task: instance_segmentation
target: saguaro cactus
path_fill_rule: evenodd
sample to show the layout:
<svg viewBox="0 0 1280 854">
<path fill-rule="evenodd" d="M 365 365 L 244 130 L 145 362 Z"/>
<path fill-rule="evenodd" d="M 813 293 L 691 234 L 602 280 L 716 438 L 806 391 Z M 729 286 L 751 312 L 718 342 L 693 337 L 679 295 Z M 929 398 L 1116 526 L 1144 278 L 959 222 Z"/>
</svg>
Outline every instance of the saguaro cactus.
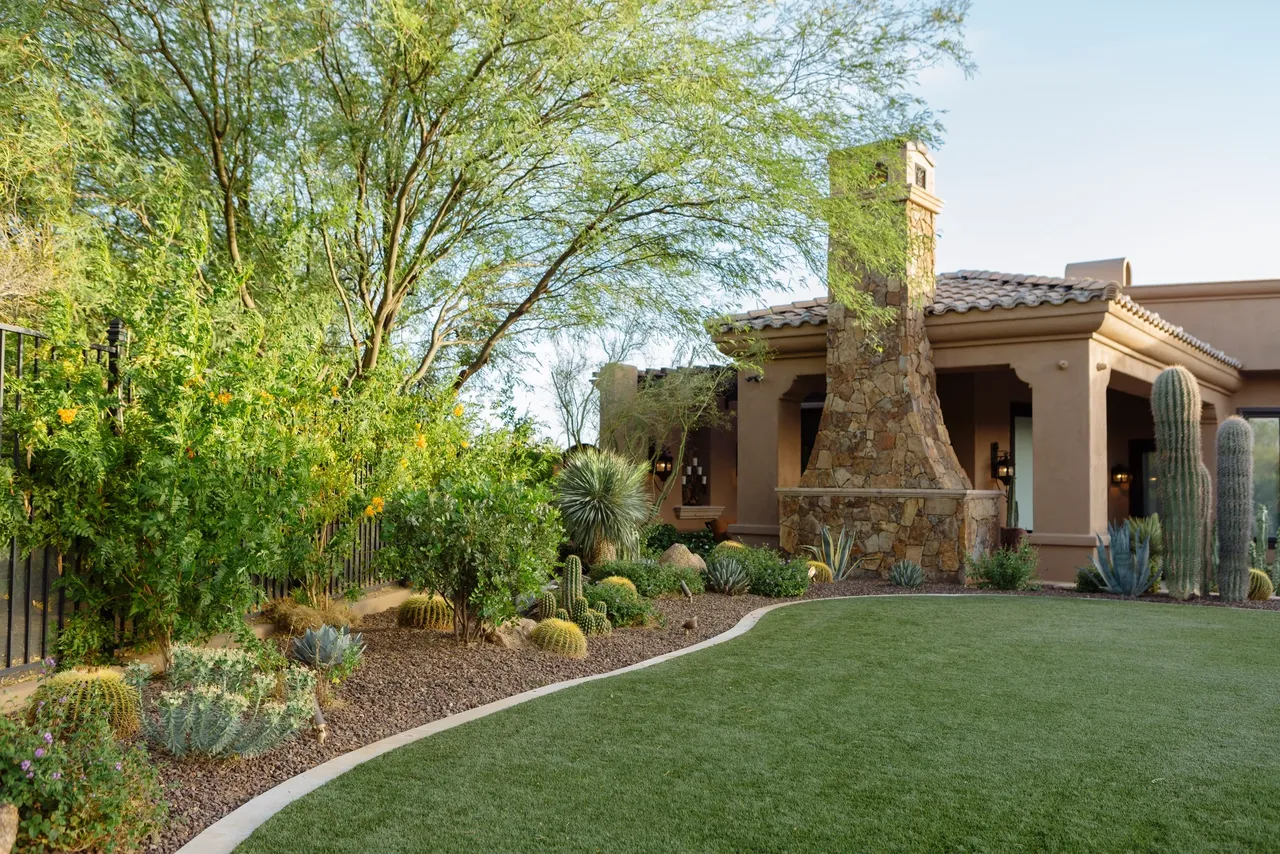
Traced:
<svg viewBox="0 0 1280 854">
<path fill-rule="evenodd" d="M 1180 599 L 1190 598 L 1199 592 L 1203 580 L 1209 511 L 1206 470 L 1202 460 L 1200 430 L 1201 402 L 1197 381 L 1189 370 L 1181 366 L 1173 366 L 1161 372 L 1152 387 L 1151 405 L 1156 437 L 1160 504 L 1165 546 L 1165 580 L 1171 595 Z"/>
<path fill-rule="evenodd" d="M 1249 588 L 1249 550 L 1254 519 L 1253 504 L 1253 431 L 1248 421 L 1233 415 L 1221 423 L 1217 433 L 1217 458 L 1218 476 L 1217 485 L 1218 585 L 1220 597 L 1227 601 L 1244 601 Z"/>
</svg>

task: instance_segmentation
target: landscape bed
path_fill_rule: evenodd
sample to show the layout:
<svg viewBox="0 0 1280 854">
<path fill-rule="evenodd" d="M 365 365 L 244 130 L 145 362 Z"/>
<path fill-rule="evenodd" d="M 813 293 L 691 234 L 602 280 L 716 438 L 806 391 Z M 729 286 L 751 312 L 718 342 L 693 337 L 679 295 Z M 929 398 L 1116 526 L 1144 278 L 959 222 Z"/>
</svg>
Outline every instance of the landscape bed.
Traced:
<svg viewBox="0 0 1280 854">
<path fill-rule="evenodd" d="M 451 636 L 396 627 L 392 611 L 367 617 L 360 628 L 368 645 L 363 665 L 336 691 L 337 705 L 326 712 L 329 735 L 322 745 L 309 733 L 251 761 L 176 760 L 158 752 L 153 754 L 165 782 L 171 811 L 156 852 L 174 852 L 206 827 L 256 795 L 331 758 L 411 728 L 530 689 L 581 676 L 607 672 L 705 640 L 734 626 L 748 611 L 784 600 L 748 595 L 730 597 L 707 593 L 690 601 L 675 598 L 659 599 L 655 604 L 666 620 L 663 627 L 615 630 L 611 635 L 592 639 L 590 656 L 582 661 L 555 657 L 534 649 L 508 650 L 486 645 L 460 647 Z M 991 593 L 948 584 L 928 584 L 912 592 L 873 578 L 810 586 L 806 599 L 883 594 L 946 593 Z M 995 595 L 1119 599 L 1105 594 L 1080 594 L 1069 590 L 1049 587 L 1031 591 Z M 1280 610 L 1280 599 L 1234 604 L 1235 608 Z M 687 632 L 682 625 L 696 615 L 698 628 Z M 1185 604 L 1217 605 L 1216 600 L 1195 600 Z M 1154 596 L 1149 601 L 1173 603 L 1168 597 Z"/>
</svg>

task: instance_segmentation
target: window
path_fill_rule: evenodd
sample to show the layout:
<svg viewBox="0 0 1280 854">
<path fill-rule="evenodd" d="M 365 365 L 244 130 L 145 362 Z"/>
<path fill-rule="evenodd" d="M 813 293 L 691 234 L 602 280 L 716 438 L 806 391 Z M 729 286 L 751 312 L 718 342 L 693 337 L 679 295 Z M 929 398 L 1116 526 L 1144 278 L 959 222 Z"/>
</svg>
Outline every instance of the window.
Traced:
<svg viewBox="0 0 1280 854">
<path fill-rule="evenodd" d="M 1277 503 L 1280 496 L 1280 409 L 1244 409 L 1239 413 L 1249 421 L 1254 431 L 1253 461 L 1254 465 L 1254 502 L 1267 507 L 1269 524 L 1268 537 L 1274 541 L 1276 537 L 1277 525 L 1280 508 Z"/>
<path fill-rule="evenodd" d="M 915 168 L 915 182 L 918 187 L 922 189 L 927 189 L 927 171 L 924 166 L 916 165 Z"/>
</svg>

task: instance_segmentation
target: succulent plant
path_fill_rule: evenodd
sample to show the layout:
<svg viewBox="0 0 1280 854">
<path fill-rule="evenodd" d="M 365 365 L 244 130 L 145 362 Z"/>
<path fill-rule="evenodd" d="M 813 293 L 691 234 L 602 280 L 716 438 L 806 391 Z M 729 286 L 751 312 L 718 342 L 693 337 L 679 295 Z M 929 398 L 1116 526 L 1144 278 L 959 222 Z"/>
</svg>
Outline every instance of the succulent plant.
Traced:
<svg viewBox="0 0 1280 854">
<path fill-rule="evenodd" d="M 834 575 L 830 566 L 819 560 L 808 560 L 807 565 L 811 572 L 813 582 L 818 583 L 829 583 L 834 581 Z"/>
<path fill-rule="evenodd" d="M 1251 568 L 1249 575 L 1248 600 L 1263 601 L 1270 599 L 1274 594 L 1274 586 L 1269 576 L 1261 570 Z"/>
<path fill-rule="evenodd" d="M 862 558 L 853 559 L 852 554 L 854 542 L 842 526 L 837 534 L 833 535 L 830 526 L 824 526 L 821 535 L 821 544 L 817 546 L 805 546 L 804 550 L 813 556 L 818 561 L 827 565 L 832 571 L 834 580 L 845 580 L 851 572 L 860 565 Z"/>
<path fill-rule="evenodd" d="M 1222 422 L 1217 431 L 1217 528 L 1218 560 L 1217 579 L 1220 598 L 1225 601 L 1243 601 L 1248 593 L 1249 581 L 1249 553 L 1255 517 L 1253 501 L 1253 431 L 1248 421 L 1238 416 L 1231 416 Z"/>
<path fill-rule="evenodd" d="M 1199 593 L 1204 583 L 1206 568 L 1207 521 L 1210 516 L 1207 469 L 1202 461 L 1200 424 L 1202 405 L 1197 380 L 1189 370 L 1181 366 L 1174 366 L 1161 371 L 1153 384 L 1151 402 L 1156 437 L 1160 500 L 1164 538 L 1164 577 L 1170 593 L 1176 599 L 1186 599 Z"/>
<path fill-rule="evenodd" d="M 722 554 L 714 556 L 708 564 L 706 574 L 706 587 L 709 591 L 731 596 L 745 594 L 750 589 L 750 581 L 747 573 L 741 562 L 734 558 Z"/>
<path fill-rule="evenodd" d="M 639 532 L 650 511 L 648 494 L 649 472 L 645 465 L 635 463 L 620 454 L 588 448 L 572 454 L 566 461 L 556 479 L 556 504 L 567 534 L 593 567 L 621 555 L 625 559 L 631 558 L 639 551 Z M 570 592 L 570 601 L 581 591 Z"/>
<path fill-rule="evenodd" d="M 572 612 L 573 602 L 583 594 L 582 568 L 581 560 L 576 556 L 570 556 L 565 560 L 560 583 L 560 607 Z"/>
<path fill-rule="evenodd" d="M 549 590 L 539 594 L 536 600 L 535 614 L 538 621 L 555 617 L 558 605 L 555 593 Z"/>
<path fill-rule="evenodd" d="M 563 621 L 570 621 L 570 616 L 568 611 L 563 608 L 556 608 L 555 616 L 551 619 L 565 620 Z"/>
<path fill-rule="evenodd" d="M 636 584 L 631 579 L 621 576 L 613 575 L 601 579 L 597 584 L 609 584 L 616 585 L 627 588 L 633 593 L 637 592 Z"/>
<path fill-rule="evenodd" d="M 423 628 L 439 631 L 451 631 L 453 627 L 453 608 L 440 594 L 411 596 L 400 605 L 397 614 L 397 621 L 400 626 L 416 628 Z"/>
<path fill-rule="evenodd" d="M 588 610 L 584 619 L 584 625 L 581 627 L 588 636 L 595 635 L 603 635 L 610 634 L 612 630 L 612 624 L 603 612 L 595 610 Z"/>
<path fill-rule="evenodd" d="M 318 630 L 308 629 L 302 637 L 294 638 L 292 642 L 292 650 L 295 657 L 301 661 L 318 669 L 327 669 L 343 663 L 349 654 L 349 650 L 354 649 L 357 657 L 363 652 L 364 646 L 361 633 L 352 634 L 346 626 L 339 629 L 327 625 Z"/>
<path fill-rule="evenodd" d="M 600 600 L 592 603 L 591 608 L 603 615 L 607 616 L 608 612 L 607 602 Z"/>
<path fill-rule="evenodd" d="M 893 564 L 888 573 L 888 579 L 890 583 L 896 586 L 912 589 L 920 587 L 925 581 L 924 570 L 917 562 L 903 559 Z"/>
<path fill-rule="evenodd" d="M 553 654 L 576 659 L 585 658 L 587 653 L 586 637 L 577 624 L 563 619 L 553 618 L 539 622 L 531 632 L 530 639 L 535 646 Z"/>
<path fill-rule="evenodd" d="M 1126 520 L 1129 530 L 1131 547 L 1146 539 L 1149 545 L 1150 584 L 1147 592 L 1153 595 L 1158 593 L 1162 576 L 1163 554 L 1163 533 L 1159 515 L 1154 513 L 1144 517 L 1130 517 Z M 1086 572 L 1093 572 L 1090 568 Z"/>
<path fill-rule="evenodd" d="M 67 718 L 72 721 L 80 721 L 105 714 L 112 729 L 119 738 L 127 738 L 138 731 L 140 719 L 139 695 L 137 689 L 126 682 L 119 673 L 106 669 L 72 670 L 57 673 L 41 684 L 32 697 L 32 711 L 41 703 L 63 703 L 67 711 Z"/>
<path fill-rule="evenodd" d="M 1090 556 L 1093 572 L 1101 589 L 1106 592 L 1135 598 L 1149 590 L 1151 574 L 1149 553 L 1150 543 L 1145 538 L 1134 544 L 1131 539 L 1131 529 L 1128 524 L 1123 523 L 1109 526 L 1110 548 L 1104 546 L 1100 535 L 1095 535 L 1097 540 L 1096 554 Z"/>
</svg>

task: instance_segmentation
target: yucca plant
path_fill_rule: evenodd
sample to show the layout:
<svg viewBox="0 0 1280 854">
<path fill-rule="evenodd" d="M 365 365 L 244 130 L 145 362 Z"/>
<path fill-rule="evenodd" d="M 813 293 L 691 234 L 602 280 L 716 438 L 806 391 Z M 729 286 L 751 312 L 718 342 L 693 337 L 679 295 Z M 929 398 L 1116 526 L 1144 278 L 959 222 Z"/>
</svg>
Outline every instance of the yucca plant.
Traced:
<svg viewBox="0 0 1280 854">
<path fill-rule="evenodd" d="M 645 490 L 648 469 L 614 452 L 585 449 L 572 454 L 557 477 L 555 504 L 560 513 L 566 531 L 590 566 L 614 558 L 630 559 L 639 553 L 639 529 L 649 516 L 649 506 Z"/>
<path fill-rule="evenodd" d="M 852 559 L 852 550 L 855 542 L 847 534 L 842 525 L 837 536 L 833 536 L 831 526 L 823 526 L 821 546 L 805 546 L 804 549 L 816 559 L 830 567 L 835 581 L 842 581 L 861 564 L 863 558 Z"/>
<path fill-rule="evenodd" d="M 1100 582 L 1100 588 L 1106 592 L 1135 598 L 1148 590 L 1151 582 L 1150 543 L 1145 537 L 1131 546 L 1130 526 L 1122 523 L 1109 526 L 1110 543 L 1109 552 L 1097 534 L 1096 555 L 1090 556 L 1095 574 Z"/>
<path fill-rule="evenodd" d="M 750 582 L 748 575 L 741 562 L 734 558 L 722 555 L 715 556 L 708 566 L 706 572 L 706 587 L 709 591 L 731 596 L 744 594 L 749 590 Z"/>
</svg>

